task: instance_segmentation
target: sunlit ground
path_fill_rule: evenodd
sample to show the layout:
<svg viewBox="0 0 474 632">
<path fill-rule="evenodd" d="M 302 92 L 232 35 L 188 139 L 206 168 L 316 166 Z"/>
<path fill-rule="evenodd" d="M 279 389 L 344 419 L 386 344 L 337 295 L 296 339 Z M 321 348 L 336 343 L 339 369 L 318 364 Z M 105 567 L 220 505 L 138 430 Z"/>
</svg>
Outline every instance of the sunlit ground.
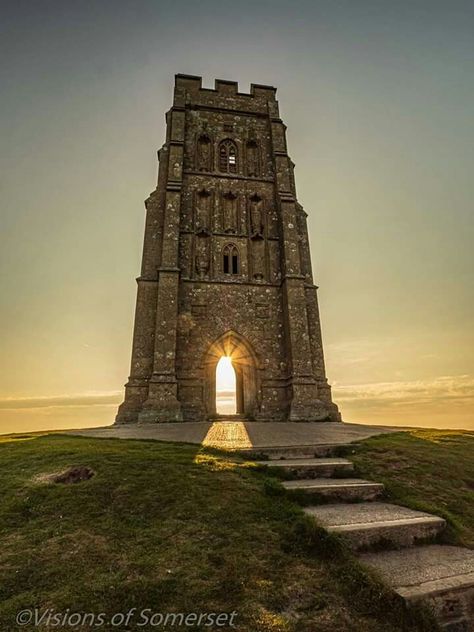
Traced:
<svg viewBox="0 0 474 632">
<path fill-rule="evenodd" d="M 229 415 L 236 414 L 236 375 L 232 364 L 232 360 L 230 356 L 222 356 L 217 364 L 216 371 L 216 409 L 218 414 L 227 414 Z"/>
<path fill-rule="evenodd" d="M 252 443 L 243 422 L 236 422 L 226 421 L 224 422 L 214 422 L 209 429 L 202 443 L 205 446 L 227 449 L 234 448 L 232 449 L 252 447 Z"/>
</svg>

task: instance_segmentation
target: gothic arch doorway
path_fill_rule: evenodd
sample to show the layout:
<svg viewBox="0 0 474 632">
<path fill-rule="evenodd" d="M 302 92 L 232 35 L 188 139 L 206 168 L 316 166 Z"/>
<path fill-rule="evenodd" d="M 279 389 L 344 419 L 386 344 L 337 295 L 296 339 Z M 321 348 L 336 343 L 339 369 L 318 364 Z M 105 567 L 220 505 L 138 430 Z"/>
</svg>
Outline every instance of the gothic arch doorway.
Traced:
<svg viewBox="0 0 474 632">
<path fill-rule="evenodd" d="M 216 411 L 218 415 L 233 415 L 237 414 L 237 386 L 236 373 L 230 356 L 222 356 L 217 363 L 216 368 Z"/>
<path fill-rule="evenodd" d="M 216 370 L 219 360 L 223 357 L 230 357 L 236 378 L 235 389 L 235 402 L 236 414 L 252 419 L 258 410 L 260 389 L 259 382 L 259 363 L 256 355 L 250 343 L 241 335 L 233 331 L 228 331 L 211 344 L 204 358 L 204 366 L 205 386 L 204 395 L 207 417 L 214 417 L 218 414 L 216 404 Z"/>
</svg>

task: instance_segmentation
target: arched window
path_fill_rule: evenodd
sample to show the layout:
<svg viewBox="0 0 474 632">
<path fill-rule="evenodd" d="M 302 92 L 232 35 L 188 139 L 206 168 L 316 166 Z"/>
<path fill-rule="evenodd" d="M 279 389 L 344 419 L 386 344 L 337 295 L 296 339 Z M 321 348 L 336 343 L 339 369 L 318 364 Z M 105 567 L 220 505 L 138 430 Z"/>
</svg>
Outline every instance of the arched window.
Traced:
<svg viewBox="0 0 474 632">
<path fill-rule="evenodd" d="M 237 148 L 234 142 L 230 139 L 222 140 L 219 146 L 219 171 L 226 173 L 237 173 Z"/>
<path fill-rule="evenodd" d="M 229 244 L 224 247 L 223 254 L 223 270 L 225 274 L 230 274 L 235 275 L 239 274 L 239 254 L 238 250 L 236 246 L 232 244 Z"/>
</svg>

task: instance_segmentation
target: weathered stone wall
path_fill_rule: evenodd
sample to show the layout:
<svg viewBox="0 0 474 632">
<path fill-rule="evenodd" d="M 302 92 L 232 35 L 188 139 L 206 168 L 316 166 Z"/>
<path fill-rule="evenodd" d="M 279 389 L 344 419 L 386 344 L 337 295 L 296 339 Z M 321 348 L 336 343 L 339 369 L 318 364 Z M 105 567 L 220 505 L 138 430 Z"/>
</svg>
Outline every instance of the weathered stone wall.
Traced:
<svg viewBox="0 0 474 632">
<path fill-rule="evenodd" d="M 246 339 L 255 351 L 259 361 L 257 369 L 262 383 L 261 402 L 263 408 L 257 417 L 262 418 L 268 415 L 284 417 L 287 397 L 286 387 L 287 367 L 285 357 L 285 346 L 280 289 L 276 287 L 250 285 L 239 283 L 203 283 L 187 282 L 182 285 L 180 296 L 180 326 L 178 332 L 177 367 L 178 383 L 182 380 L 192 381 L 196 387 L 189 396 L 185 387 L 180 390 L 180 399 L 185 410 L 188 403 L 193 407 L 199 407 L 194 398 L 202 396 L 204 385 L 205 357 L 208 349 L 215 340 L 230 330 L 237 332 Z M 275 380 L 281 381 L 277 386 L 272 385 Z M 275 398 L 279 406 L 274 405 Z M 277 392 L 272 392 L 278 387 Z"/>
</svg>

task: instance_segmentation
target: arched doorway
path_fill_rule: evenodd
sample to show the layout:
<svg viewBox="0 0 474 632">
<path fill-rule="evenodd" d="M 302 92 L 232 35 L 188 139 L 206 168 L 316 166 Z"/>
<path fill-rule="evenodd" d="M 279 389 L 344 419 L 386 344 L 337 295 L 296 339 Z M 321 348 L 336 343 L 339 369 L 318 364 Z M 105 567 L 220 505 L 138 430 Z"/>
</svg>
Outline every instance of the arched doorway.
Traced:
<svg viewBox="0 0 474 632">
<path fill-rule="evenodd" d="M 260 396 L 259 373 L 259 363 L 256 355 L 250 343 L 241 335 L 233 331 L 228 331 L 211 344 L 205 356 L 204 363 L 205 387 L 205 404 L 208 417 L 214 417 L 218 415 L 216 396 L 216 371 L 218 363 L 222 358 L 229 358 L 235 374 L 235 413 L 251 419 L 258 411 Z"/>
<path fill-rule="evenodd" d="M 232 363 L 232 358 L 229 356 L 222 356 L 217 363 L 216 368 L 216 411 L 218 415 L 233 415 L 237 414 L 237 408 L 236 373 Z"/>
</svg>

